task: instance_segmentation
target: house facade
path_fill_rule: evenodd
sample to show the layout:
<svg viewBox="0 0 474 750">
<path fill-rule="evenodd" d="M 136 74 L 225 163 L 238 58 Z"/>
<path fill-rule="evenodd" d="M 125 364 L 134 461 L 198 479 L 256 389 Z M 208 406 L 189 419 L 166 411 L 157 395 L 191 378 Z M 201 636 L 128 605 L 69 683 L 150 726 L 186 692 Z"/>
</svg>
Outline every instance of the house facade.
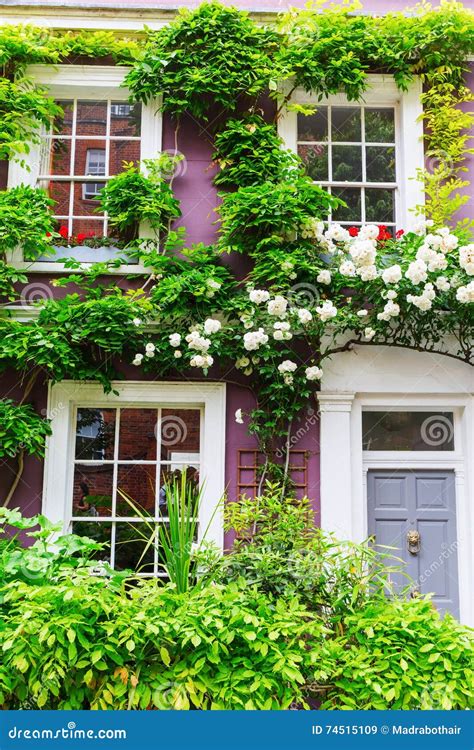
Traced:
<svg viewBox="0 0 474 750">
<path fill-rule="evenodd" d="M 378 544 L 396 548 L 418 592 L 433 592 L 435 604 L 474 626 L 474 372 L 468 364 L 443 355 L 374 345 L 336 354 L 326 365 L 317 399 L 308 402 L 292 432 L 289 473 L 299 493 L 311 497 L 318 524 L 342 538 L 360 542 L 372 534 Z M 29 456 L 10 505 L 29 515 L 40 512 L 74 530 L 109 543 L 115 567 L 133 566 L 138 553 L 127 541 L 127 507 L 120 491 L 137 500 L 146 513 L 159 514 L 162 481 L 187 466 L 192 475 L 206 479 L 200 526 L 221 549 L 227 543 L 215 502 L 226 491 L 230 499 L 257 492 L 261 457 L 254 437 L 235 418 L 236 410 L 251 411 L 255 396 L 238 378 L 212 375 L 202 381 L 145 379 L 129 364 L 123 364 L 124 379 L 107 395 L 99 383 L 67 381 L 51 384 L 46 377 L 35 385 L 28 400 L 53 423 L 44 462 Z M 64 111 L 53 132 L 32 148 L 26 163 L 0 163 L 0 188 L 23 184 L 48 185 L 61 231 L 77 239 L 72 255 L 83 263 L 114 258 L 113 242 L 96 249 L 81 244 L 81 236 L 111 236 L 106 217 L 97 213 L 97 194 L 122 163 L 154 158 L 161 151 L 183 155 L 173 182 L 189 242 L 215 242 L 217 197 L 213 135 L 191 117 L 183 118 L 177 143 L 173 120 L 159 111 L 159 101 L 130 105 L 128 91 L 122 84 L 128 68 L 105 61 L 77 60 L 55 66 L 35 64 L 27 72 L 37 83 L 47 86 Z M 423 202 L 423 192 L 414 176 L 425 164 L 420 80 L 415 79 L 406 92 L 399 89 L 389 75 L 373 73 L 363 102 L 356 103 L 337 93 L 321 101 L 314 116 L 285 110 L 277 123 L 284 144 L 302 157 L 312 178 L 348 204 L 337 219 L 342 226 L 384 225 L 390 233 L 412 229 L 417 219 L 408 209 Z M 139 34 L 144 25 L 158 30 L 172 19 L 179 3 L 92 0 L 86 4 L 67 0 L 5 0 L 0 3 L 0 24 L 32 24 L 49 29 L 108 30 Z M 38 314 L 34 302 L 65 293 L 50 283 L 70 272 L 58 254 L 25 261 L 21 247 L 12 252 L 11 264 L 28 275 L 28 283 L 18 285 L 21 304 L 10 305 L 11 316 L 26 322 Z M 236 3 L 259 21 L 271 22 L 282 3 L 249 1 Z M 403 9 L 405 2 L 373 0 L 364 4 L 364 12 L 379 13 Z M 2 375 L 4 397 L 20 399 L 22 386 L 14 372 Z M 6 493 L 15 471 L 14 461 L 5 461 L 1 469 L 1 488 Z M 145 273 L 140 266 L 132 263 L 111 270 L 120 285 L 128 273 Z M 145 559 L 145 573 L 158 573 L 158 553 L 151 551 Z M 309 94 L 296 88 L 291 100 L 300 105 L 316 103 Z M 474 218 L 472 200 L 460 209 L 460 217 Z M 275 104 L 265 102 L 265 117 L 272 120 Z M 474 158 L 467 158 L 468 176 L 474 182 Z M 225 260 L 234 268 L 240 259 Z M 472 88 L 474 72 L 466 80 Z"/>
</svg>

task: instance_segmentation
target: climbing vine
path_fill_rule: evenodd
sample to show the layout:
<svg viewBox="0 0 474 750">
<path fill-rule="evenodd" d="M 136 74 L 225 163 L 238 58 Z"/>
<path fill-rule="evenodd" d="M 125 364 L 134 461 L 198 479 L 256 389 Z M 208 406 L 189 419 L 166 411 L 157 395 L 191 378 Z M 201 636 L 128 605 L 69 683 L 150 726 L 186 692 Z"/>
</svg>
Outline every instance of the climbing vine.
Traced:
<svg viewBox="0 0 474 750">
<path fill-rule="evenodd" d="M 221 167 L 214 180 L 221 193 L 217 244 L 185 247 L 185 229 L 172 226 L 179 213 L 168 157 L 129 168 L 109 182 L 100 199 L 122 236 L 122 256 L 141 260 L 150 274 L 130 287 L 105 274 L 122 260 L 82 267 L 73 257 L 66 262 L 71 274 L 53 283 L 67 289 L 65 298 L 42 302 L 38 319 L 24 324 L 6 317 L 0 319 L 0 370 L 16 370 L 28 396 L 38 380 L 96 379 L 109 391 L 113 380 L 124 376 L 123 363 L 142 369 L 152 377 L 226 377 L 252 389 L 257 407 L 247 416 L 239 410 L 235 419 L 247 422 L 269 459 L 283 443 L 287 457 L 293 423 L 318 386 L 327 358 L 356 346 L 388 345 L 444 354 L 474 364 L 474 246 L 471 235 L 472 222 L 451 223 L 454 214 L 465 200 L 458 192 L 466 184 L 463 173 L 473 116 L 458 107 L 472 99 L 463 82 L 474 39 L 473 14 L 450 0 L 434 10 L 427 5 L 418 6 L 412 15 L 389 14 L 380 18 L 354 14 L 355 3 L 323 11 L 319 2 L 310 10 L 286 12 L 273 27 L 258 26 L 245 12 L 207 2 L 195 10 L 182 10 L 166 28 L 150 33 L 140 43 L 105 33 L 85 34 L 50 32 L 28 27 L 6 27 L 0 31 L 0 118 L 0 155 L 22 159 L 35 135 L 34 121 L 49 122 L 57 113 L 56 104 L 24 75 L 29 62 L 65 62 L 73 56 L 109 58 L 131 67 L 126 80 L 134 101 L 158 100 L 175 121 L 178 150 L 180 120 L 189 113 L 214 133 L 214 163 Z M 419 174 L 427 192 L 427 206 L 412 207 L 422 215 L 415 231 L 393 235 L 384 227 L 347 228 L 323 223 L 340 201 L 312 182 L 298 156 L 283 148 L 275 125 L 284 106 L 310 111 L 290 103 L 295 86 L 313 93 L 316 99 L 342 90 L 353 102 L 362 99 L 371 72 L 389 73 L 403 90 L 415 75 L 422 76 L 428 169 Z M 43 190 L 22 186 L 0 194 L 0 211 L 7 219 L 0 229 L 0 290 L 9 303 L 17 298 L 16 283 L 27 280 L 8 264 L 7 254 L 21 243 L 28 260 L 48 252 L 54 244 L 81 242 L 63 235 L 52 219 L 50 199 Z M 17 407 L 25 424 L 31 417 L 29 406 L 3 402 L 3 409 L 11 416 Z M 155 234 L 145 242 L 138 237 L 138 224 L 148 219 Z M 245 271 L 233 274 L 227 255 L 243 255 Z M 36 453 L 49 429 L 31 424 Z M 0 436 L 12 457 L 15 420 L 10 419 L 11 428 Z"/>
</svg>

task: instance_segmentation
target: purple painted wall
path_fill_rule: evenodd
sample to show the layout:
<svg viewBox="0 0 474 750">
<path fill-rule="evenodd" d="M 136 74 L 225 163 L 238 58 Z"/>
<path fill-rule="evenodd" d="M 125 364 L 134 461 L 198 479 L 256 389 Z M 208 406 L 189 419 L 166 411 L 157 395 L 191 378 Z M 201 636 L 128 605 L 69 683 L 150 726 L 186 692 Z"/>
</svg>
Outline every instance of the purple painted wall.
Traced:
<svg viewBox="0 0 474 750">
<path fill-rule="evenodd" d="M 189 117 L 184 119 L 176 136 L 173 121 L 164 117 L 163 148 L 172 152 L 176 149 L 185 156 L 174 182 L 175 193 L 180 201 L 183 215 L 180 223 L 188 228 L 188 243 L 195 242 L 211 243 L 215 240 L 217 215 L 215 209 L 218 203 L 217 192 L 211 183 L 215 170 L 211 162 L 213 133 Z M 236 409 L 241 408 L 244 412 L 251 410 L 254 401 L 251 392 L 245 387 L 232 382 L 227 389 L 227 417 L 226 482 L 230 498 L 235 498 L 237 489 L 238 459 L 238 450 L 255 448 L 255 440 L 247 434 L 246 425 L 236 425 L 234 416 Z M 292 448 L 307 451 L 307 487 L 309 497 L 313 500 L 315 511 L 319 512 L 319 427 L 314 411 L 315 405 L 308 405 L 309 412 L 302 415 L 300 423 L 294 426 L 295 441 Z M 25 470 L 11 507 L 20 505 L 28 515 L 41 510 L 42 464 L 36 458 L 26 458 Z M 257 11 L 284 11 L 290 4 L 284 0 L 241 0 L 232 4 Z M 367 0 L 364 5 L 365 12 L 385 12 L 405 9 L 406 0 Z M 14 467 L 10 462 L 0 466 L 0 492 L 10 485 L 14 475 Z M 33 391 L 31 400 L 36 408 L 41 411 L 46 408 L 47 390 L 45 383 Z M 129 3 L 130 8 L 165 9 L 170 7 L 170 3 L 153 0 L 139 0 Z M 18 398 L 20 392 L 14 377 L 2 381 L 2 396 Z M 92 5 L 110 8 L 115 6 L 115 0 L 96 0 Z M 36 276 L 31 280 L 49 290 L 48 277 Z M 467 178 L 474 182 L 474 157 L 470 156 Z M 183 2 L 179 0 L 171 6 L 196 7 L 200 2 Z M 238 258 L 225 260 L 238 269 L 243 259 Z M 128 377 L 137 378 L 137 371 L 126 367 Z M 472 215 L 472 208 L 464 207 L 460 216 Z M 293 0 L 292 6 L 303 6 L 306 0 Z M 474 70 L 467 80 L 471 88 L 474 83 Z M 271 115 L 271 105 L 266 101 L 265 110 Z M 69 3 L 63 0 L 61 4 L 78 5 L 77 1 Z M 59 294 L 64 294 L 64 290 L 58 290 Z"/>
</svg>

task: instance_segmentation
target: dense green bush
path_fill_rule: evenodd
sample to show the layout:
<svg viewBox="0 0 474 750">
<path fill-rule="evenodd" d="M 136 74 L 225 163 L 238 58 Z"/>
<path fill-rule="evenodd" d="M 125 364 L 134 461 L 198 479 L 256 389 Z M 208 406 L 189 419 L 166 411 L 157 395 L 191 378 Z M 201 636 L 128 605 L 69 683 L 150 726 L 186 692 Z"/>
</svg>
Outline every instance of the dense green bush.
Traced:
<svg viewBox="0 0 474 750">
<path fill-rule="evenodd" d="M 114 573 L 103 563 L 93 563 L 93 555 L 101 556 L 101 545 L 70 534 L 50 542 L 57 529 L 40 516 L 24 520 L 17 511 L 1 511 L 0 522 L 24 531 L 37 524 L 39 529 L 29 533 L 36 542 L 26 550 L 4 532 L 0 542 L 0 706 L 6 709 L 268 709 L 307 708 L 322 699 L 324 709 L 442 708 L 464 709 L 474 702 L 473 633 L 449 616 L 442 619 L 427 599 L 387 599 L 372 587 L 378 577 L 353 565 L 358 555 L 330 545 L 320 547 L 321 560 L 312 557 L 315 573 L 305 570 L 299 582 L 284 554 L 271 558 L 277 570 L 262 571 L 258 558 L 250 555 L 252 543 L 238 544 L 229 566 L 223 561 L 219 584 L 202 577 L 196 586 L 179 595 L 175 586 L 155 580 L 130 578 L 130 572 Z M 256 521 L 256 549 L 264 537 L 273 554 L 294 539 L 294 552 L 311 549 L 311 538 L 319 539 L 318 532 L 308 536 L 309 507 L 286 500 L 289 510 L 280 520 L 272 512 L 277 506 L 276 493 L 270 493 L 260 510 L 249 502 L 240 510 L 232 508 L 231 519 L 241 529 Z"/>
<path fill-rule="evenodd" d="M 170 182 L 176 160 L 165 153 L 156 160 L 144 160 L 142 169 L 132 163 L 125 164 L 126 169 L 110 179 L 100 193 L 100 210 L 107 212 L 111 226 L 117 228 L 125 240 L 133 240 L 137 238 L 140 222 L 147 222 L 157 235 L 167 229 L 170 221 L 180 216 L 179 201 L 174 197 Z"/>
<path fill-rule="evenodd" d="M 311 646 L 320 647 L 324 627 L 297 600 L 273 601 L 246 585 L 198 587 L 181 596 L 171 587 L 162 587 L 155 581 L 144 581 L 128 592 L 116 593 L 104 579 L 86 575 L 80 571 L 59 576 L 53 585 L 34 586 L 20 582 L 3 586 L 2 593 L 0 643 L 3 654 L 0 670 L 0 703 L 5 708 L 88 709 L 167 708 L 284 709 L 294 702 L 304 703 L 303 693 L 311 665 Z M 15 637 L 20 630 L 23 638 Z"/>
<path fill-rule="evenodd" d="M 473 631 L 461 625 L 448 614 L 442 619 L 429 600 L 422 598 L 408 600 L 396 599 L 368 601 L 356 612 L 343 618 L 343 635 L 325 642 L 320 668 L 316 669 L 315 678 L 330 683 L 322 709 L 465 709 L 474 707 L 474 644 Z"/>
</svg>

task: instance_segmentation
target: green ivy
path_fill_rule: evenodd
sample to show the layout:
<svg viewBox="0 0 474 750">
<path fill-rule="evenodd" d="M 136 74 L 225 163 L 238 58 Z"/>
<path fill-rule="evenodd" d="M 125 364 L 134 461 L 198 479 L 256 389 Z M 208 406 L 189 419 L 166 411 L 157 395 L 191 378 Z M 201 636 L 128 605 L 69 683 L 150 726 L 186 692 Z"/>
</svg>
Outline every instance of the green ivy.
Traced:
<svg viewBox="0 0 474 750">
<path fill-rule="evenodd" d="M 51 253 L 51 245 L 50 236 L 54 234 L 55 221 L 51 211 L 54 201 L 50 198 L 45 190 L 25 185 L 21 185 L 9 190 L 0 192 L 0 214 L 2 218 L 0 225 L 0 257 L 5 258 L 5 254 L 21 247 L 26 260 L 31 260 L 43 254 Z"/>
<path fill-rule="evenodd" d="M 232 7 L 225 7 L 217 2 L 202 3 L 197 10 L 180 9 L 175 20 L 157 32 L 151 32 L 142 57 L 127 76 L 126 83 L 135 99 L 146 102 L 158 96 L 163 96 L 161 108 L 177 117 L 187 112 L 198 118 L 208 120 L 210 109 L 217 105 L 227 112 L 233 112 L 241 101 L 253 101 L 268 87 L 274 70 L 273 57 L 280 43 L 279 34 L 273 29 L 255 24 L 245 13 Z"/>
<path fill-rule="evenodd" d="M 15 457 L 21 450 L 31 455 L 44 456 L 45 438 L 52 433 L 49 420 L 44 419 L 37 414 L 31 405 L 27 404 L 21 405 L 15 405 L 11 399 L 0 400 L 0 458 L 8 457 Z"/>
</svg>

